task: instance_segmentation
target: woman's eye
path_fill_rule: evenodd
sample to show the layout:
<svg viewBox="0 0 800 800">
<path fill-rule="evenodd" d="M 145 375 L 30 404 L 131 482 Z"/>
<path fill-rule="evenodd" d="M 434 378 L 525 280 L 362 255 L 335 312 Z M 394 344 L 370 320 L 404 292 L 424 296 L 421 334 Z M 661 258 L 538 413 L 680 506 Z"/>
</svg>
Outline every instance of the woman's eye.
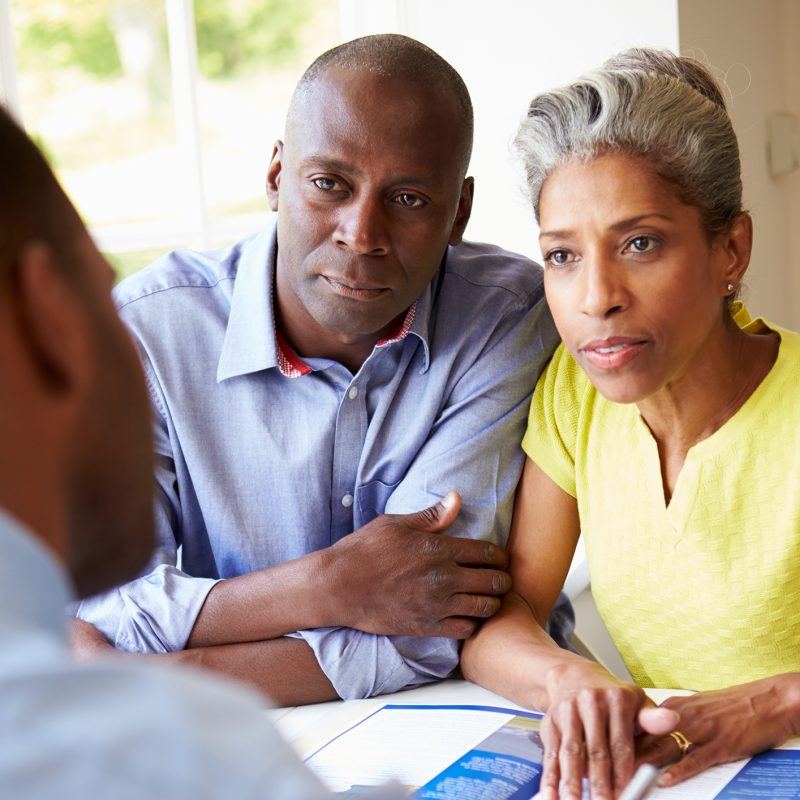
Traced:
<svg viewBox="0 0 800 800">
<path fill-rule="evenodd" d="M 397 203 L 405 208 L 413 208 L 422 205 L 423 201 L 416 195 L 408 193 L 401 193 L 396 195 L 394 199 Z"/>
<path fill-rule="evenodd" d="M 629 241 L 628 248 L 635 253 L 647 253 L 654 249 L 656 245 L 656 240 L 649 236 L 638 236 Z"/>
<path fill-rule="evenodd" d="M 545 257 L 545 262 L 550 265 L 555 267 L 564 266 L 570 263 L 574 260 L 574 256 L 569 251 L 556 249 L 549 252 Z"/>
<path fill-rule="evenodd" d="M 336 181 L 334 179 L 326 177 L 313 178 L 313 182 L 316 187 L 324 191 L 330 191 L 334 189 L 336 185 Z"/>
</svg>

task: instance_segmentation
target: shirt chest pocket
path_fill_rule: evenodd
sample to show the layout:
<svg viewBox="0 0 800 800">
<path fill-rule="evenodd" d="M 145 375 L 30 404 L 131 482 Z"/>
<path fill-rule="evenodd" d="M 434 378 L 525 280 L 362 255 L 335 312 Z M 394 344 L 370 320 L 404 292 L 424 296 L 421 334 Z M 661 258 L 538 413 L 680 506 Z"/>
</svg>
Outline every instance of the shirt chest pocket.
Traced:
<svg viewBox="0 0 800 800">
<path fill-rule="evenodd" d="M 387 483 L 377 480 L 366 483 L 356 489 L 356 517 L 354 521 L 356 529 L 384 513 L 388 500 L 401 482 Z"/>
</svg>

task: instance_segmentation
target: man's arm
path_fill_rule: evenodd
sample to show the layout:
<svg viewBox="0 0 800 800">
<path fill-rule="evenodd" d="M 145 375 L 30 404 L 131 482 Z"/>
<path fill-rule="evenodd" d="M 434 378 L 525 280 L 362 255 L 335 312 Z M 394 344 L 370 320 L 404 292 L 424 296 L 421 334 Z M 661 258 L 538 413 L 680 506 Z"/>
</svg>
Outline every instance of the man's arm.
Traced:
<svg viewBox="0 0 800 800">
<path fill-rule="evenodd" d="M 342 626 L 374 634 L 466 638 L 473 631 L 478 619 L 489 617 L 499 608 L 499 597 L 510 588 L 510 580 L 504 569 L 507 561 L 504 550 L 491 543 L 447 536 L 439 533 L 455 522 L 462 500 L 452 492 L 436 505 L 413 514 L 380 516 L 331 547 L 278 566 L 217 583 L 209 593 L 190 634 L 187 648 L 270 639 L 298 630 Z"/>
<path fill-rule="evenodd" d="M 328 701 L 339 696 L 321 669 L 312 650 L 302 641 L 289 638 L 278 638 L 274 640 L 189 649 L 155 656 L 119 652 L 99 630 L 84 620 L 77 618 L 71 621 L 71 648 L 75 661 L 90 661 L 98 657 L 107 656 L 129 659 L 156 658 L 167 663 L 176 663 L 209 670 L 252 685 L 259 689 L 277 705 L 297 705 Z"/>
</svg>

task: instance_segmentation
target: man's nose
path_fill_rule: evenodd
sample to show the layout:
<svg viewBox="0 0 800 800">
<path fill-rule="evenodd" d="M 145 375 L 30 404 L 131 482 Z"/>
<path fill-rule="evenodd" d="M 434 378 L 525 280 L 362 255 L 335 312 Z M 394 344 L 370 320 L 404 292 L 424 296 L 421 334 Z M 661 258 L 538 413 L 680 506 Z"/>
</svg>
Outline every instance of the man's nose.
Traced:
<svg viewBox="0 0 800 800">
<path fill-rule="evenodd" d="M 347 204 L 340 208 L 338 222 L 334 234 L 335 243 L 359 255 L 386 255 L 389 251 L 389 235 L 387 211 L 381 198 L 376 198 L 365 194 L 361 196 L 354 196 Z"/>
</svg>

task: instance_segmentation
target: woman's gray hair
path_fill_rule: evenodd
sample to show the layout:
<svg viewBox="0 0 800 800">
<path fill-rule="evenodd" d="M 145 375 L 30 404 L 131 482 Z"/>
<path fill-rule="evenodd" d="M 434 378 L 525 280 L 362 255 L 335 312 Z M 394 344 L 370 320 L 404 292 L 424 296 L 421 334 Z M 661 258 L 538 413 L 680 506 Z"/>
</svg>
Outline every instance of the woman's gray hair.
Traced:
<svg viewBox="0 0 800 800">
<path fill-rule="evenodd" d="M 649 160 L 659 175 L 673 185 L 684 203 L 699 208 L 708 235 L 725 230 L 742 211 L 742 191 L 738 145 L 721 89 L 706 67 L 694 59 L 664 51 L 633 49 L 623 52 L 569 86 L 534 97 L 514 142 L 525 166 L 531 199 L 538 222 L 540 193 L 545 180 L 560 163 L 572 159 L 588 159 L 611 151 L 643 156 Z"/>
</svg>

